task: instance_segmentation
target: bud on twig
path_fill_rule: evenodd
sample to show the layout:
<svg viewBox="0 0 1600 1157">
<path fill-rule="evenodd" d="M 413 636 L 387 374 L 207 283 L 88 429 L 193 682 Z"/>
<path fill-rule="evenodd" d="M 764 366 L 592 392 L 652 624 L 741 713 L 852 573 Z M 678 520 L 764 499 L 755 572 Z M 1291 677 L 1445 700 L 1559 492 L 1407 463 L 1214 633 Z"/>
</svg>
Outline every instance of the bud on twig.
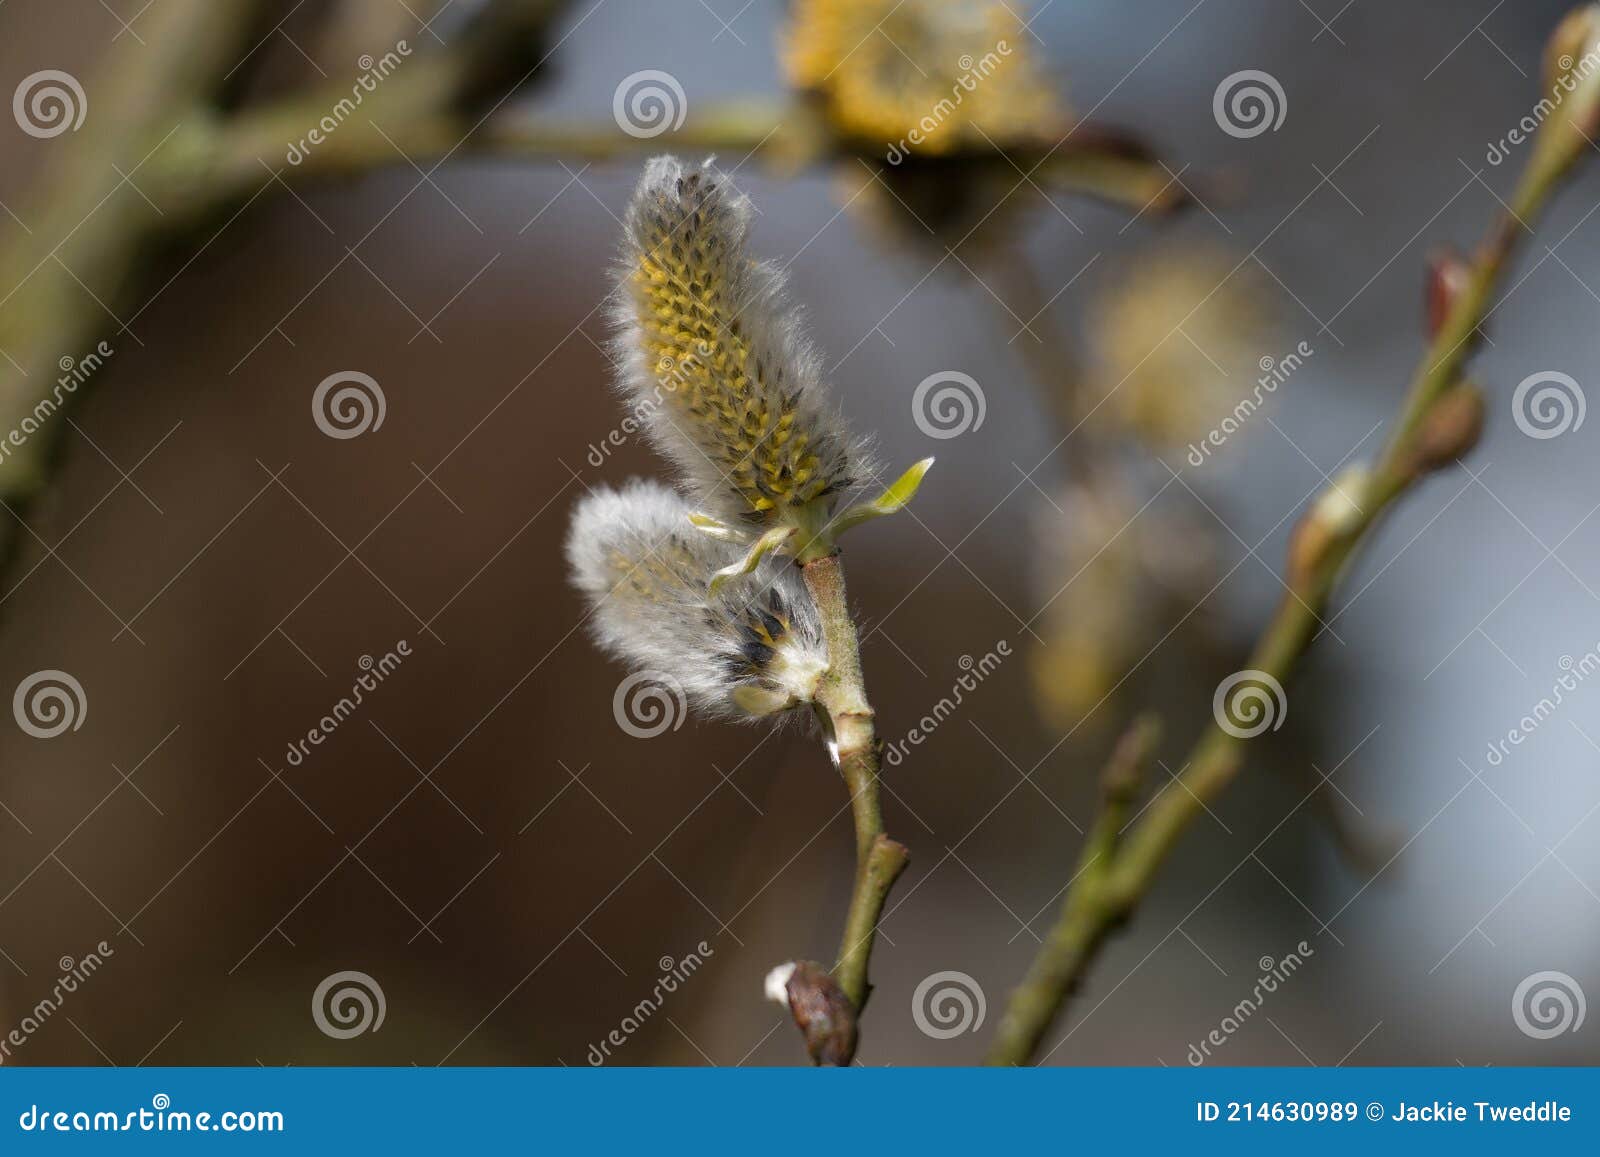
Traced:
<svg viewBox="0 0 1600 1157">
<path fill-rule="evenodd" d="M 1332 548 L 1360 528 L 1365 517 L 1363 505 L 1367 500 L 1370 476 L 1366 467 L 1358 464 L 1344 470 L 1318 498 L 1294 530 L 1290 541 L 1288 567 L 1290 585 L 1296 589 L 1303 589 L 1311 585 Z"/>
<path fill-rule="evenodd" d="M 798 961 L 780 965 L 769 972 L 766 982 L 767 997 L 787 1007 L 804 1036 L 808 1053 L 816 1065 L 847 1066 L 856 1049 L 857 1025 L 856 1010 L 839 985 L 824 967 L 814 961 Z"/>
<path fill-rule="evenodd" d="M 1462 383 L 1445 392 L 1433 404 L 1416 432 L 1407 461 L 1408 476 L 1415 476 L 1448 466 L 1467 454 L 1478 442 L 1483 429 L 1485 404 L 1482 390 L 1470 383 Z"/>
<path fill-rule="evenodd" d="M 1586 154 L 1600 128 L 1600 70 L 1595 69 L 1595 60 L 1600 57 L 1600 5 L 1585 4 L 1568 14 L 1552 35 L 1546 48 L 1543 77 L 1546 91 L 1558 107 L 1558 115 L 1551 118 L 1541 132 L 1539 143 L 1543 161 L 1554 172 L 1561 172 L 1579 156 Z"/>
<path fill-rule="evenodd" d="M 1102 774 L 1102 790 L 1108 807 L 1124 809 L 1137 798 L 1143 784 L 1145 767 L 1160 739 L 1161 725 L 1159 718 L 1152 713 L 1145 713 L 1137 717 L 1127 731 L 1120 737 L 1109 758 Z"/>
<path fill-rule="evenodd" d="M 1451 247 L 1443 247 L 1432 253 L 1428 261 L 1425 300 L 1428 338 L 1436 337 L 1470 279 L 1472 267 L 1459 251 Z"/>
<path fill-rule="evenodd" d="M 1542 78 L 1547 88 L 1570 87 L 1572 73 L 1588 71 L 1581 67 L 1585 57 L 1600 47 L 1600 6 L 1586 2 L 1568 13 L 1552 33 L 1547 43 L 1542 64 Z"/>
</svg>

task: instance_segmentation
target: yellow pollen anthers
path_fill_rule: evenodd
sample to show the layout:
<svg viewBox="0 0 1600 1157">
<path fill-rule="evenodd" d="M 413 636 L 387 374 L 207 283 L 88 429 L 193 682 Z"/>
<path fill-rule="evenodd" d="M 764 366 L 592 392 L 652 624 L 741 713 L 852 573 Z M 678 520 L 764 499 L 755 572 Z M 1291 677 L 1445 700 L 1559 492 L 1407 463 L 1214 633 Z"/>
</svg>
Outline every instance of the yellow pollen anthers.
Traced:
<svg viewBox="0 0 1600 1157">
<path fill-rule="evenodd" d="M 1029 33 L 1018 13 L 1019 0 L 797 0 L 782 56 L 792 85 L 818 95 L 836 131 L 848 138 L 930 156 L 1024 139 L 1053 139 L 1061 130 L 1064 113 L 1049 81 L 1034 58 Z"/>
<path fill-rule="evenodd" d="M 754 206 L 711 161 L 689 166 L 669 155 L 650 160 L 626 214 L 623 263 L 618 270 L 618 383 L 655 445 L 677 467 L 683 492 L 692 508 L 740 530 L 814 530 L 828 517 L 833 501 L 869 470 L 862 443 L 851 435 L 825 387 L 823 354 L 807 337 L 799 309 L 787 298 L 782 269 L 753 259 L 746 245 Z"/>
<path fill-rule="evenodd" d="M 699 580 L 700 562 L 681 538 L 674 536 L 655 544 L 654 548 L 629 551 L 614 546 L 605 557 L 610 572 L 612 597 L 659 608 L 670 604 L 678 597 L 677 592 L 690 588 Z M 629 545 L 643 547 L 642 542 Z"/>
<path fill-rule="evenodd" d="M 730 263 L 747 260 L 730 252 L 694 206 L 680 219 L 665 205 L 662 212 L 648 218 L 652 228 L 639 238 L 642 248 L 632 280 L 638 293 L 645 348 L 670 411 L 753 512 L 764 516 L 784 506 L 800 506 L 823 496 L 834 482 L 827 477 L 812 437 L 797 422 L 796 396 L 786 391 L 782 366 L 765 364 L 753 349 L 730 285 Z M 693 173 L 684 182 L 699 181 Z"/>
<path fill-rule="evenodd" d="M 587 626 L 605 650 L 625 660 L 635 672 L 711 714 L 743 718 L 770 716 L 813 699 L 818 681 L 829 661 L 815 606 L 796 566 L 768 561 L 745 570 L 740 581 L 714 584 L 712 578 L 735 564 L 740 545 L 706 533 L 685 496 L 657 482 L 632 480 L 619 490 L 599 485 L 577 503 L 565 548 L 574 583 L 588 604 Z"/>
<path fill-rule="evenodd" d="M 673 534 L 651 546 L 643 542 L 630 542 L 631 550 L 614 545 L 605 556 L 610 586 L 610 598 L 625 607 L 635 607 L 654 613 L 695 613 L 685 599 L 700 600 L 707 586 L 703 559 L 683 537 Z M 758 589 L 720 600 L 713 598 L 701 609 L 706 623 L 729 634 L 725 673 L 735 679 L 765 682 L 792 635 L 790 612 L 778 591 Z"/>
</svg>

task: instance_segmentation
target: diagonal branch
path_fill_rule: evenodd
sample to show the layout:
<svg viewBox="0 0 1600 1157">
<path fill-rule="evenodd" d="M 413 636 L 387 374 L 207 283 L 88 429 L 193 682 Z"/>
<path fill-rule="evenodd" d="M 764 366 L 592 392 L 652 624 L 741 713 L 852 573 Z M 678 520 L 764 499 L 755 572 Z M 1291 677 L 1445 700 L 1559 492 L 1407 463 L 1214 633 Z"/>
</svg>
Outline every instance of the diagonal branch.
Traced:
<svg viewBox="0 0 1600 1157">
<path fill-rule="evenodd" d="M 1428 350 L 1415 373 L 1397 427 L 1375 467 L 1326 490 L 1298 526 L 1291 541 L 1288 572 L 1290 589 L 1254 648 L 1247 667 L 1280 683 L 1287 681 L 1311 641 L 1346 566 L 1392 505 L 1430 472 L 1454 462 L 1475 444 L 1482 421 L 1482 395 L 1462 381 L 1462 371 L 1490 307 L 1490 298 L 1520 238 L 1531 231 L 1552 194 L 1578 157 L 1587 153 L 1600 121 L 1600 72 L 1582 78 L 1570 68 L 1600 34 L 1600 5 L 1587 5 L 1570 15 L 1553 37 L 1547 59 L 1567 63 L 1547 71 L 1546 82 L 1565 91 L 1559 114 L 1543 123 L 1511 200 L 1448 296 Z M 988 1056 L 992 1064 L 1027 1064 L 1076 985 L 1086 974 L 1106 936 L 1130 915 L 1189 824 L 1238 775 L 1249 731 L 1225 728 L 1220 717 L 1196 743 L 1176 789 L 1161 793 L 1118 844 L 1104 843 L 1105 817 L 1091 838 L 1089 867 L 1068 890 L 1056 925 L 1023 985 L 1013 995 Z"/>
</svg>

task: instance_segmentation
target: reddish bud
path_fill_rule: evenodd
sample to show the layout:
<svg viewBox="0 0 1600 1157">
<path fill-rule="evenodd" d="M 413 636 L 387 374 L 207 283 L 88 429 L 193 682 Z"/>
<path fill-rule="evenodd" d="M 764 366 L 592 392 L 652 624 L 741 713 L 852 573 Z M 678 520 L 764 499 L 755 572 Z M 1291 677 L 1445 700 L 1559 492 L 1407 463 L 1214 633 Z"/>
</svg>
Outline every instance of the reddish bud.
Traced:
<svg viewBox="0 0 1600 1157">
<path fill-rule="evenodd" d="M 1472 266 L 1461 253 L 1452 247 L 1444 247 L 1433 252 L 1428 259 L 1425 300 L 1428 335 L 1430 339 L 1436 336 L 1470 281 Z"/>
</svg>

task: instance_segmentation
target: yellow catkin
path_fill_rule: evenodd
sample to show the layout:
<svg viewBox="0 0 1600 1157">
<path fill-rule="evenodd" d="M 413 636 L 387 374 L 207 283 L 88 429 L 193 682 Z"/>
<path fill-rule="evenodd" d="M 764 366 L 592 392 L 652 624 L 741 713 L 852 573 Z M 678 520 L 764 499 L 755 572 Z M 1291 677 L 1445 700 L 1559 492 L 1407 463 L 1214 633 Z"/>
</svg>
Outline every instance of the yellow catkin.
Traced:
<svg viewBox="0 0 1600 1157">
<path fill-rule="evenodd" d="M 1232 411 L 1239 398 L 1249 395 L 1264 364 L 1258 370 L 1257 357 L 1273 345 L 1274 319 L 1256 272 L 1226 252 L 1200 247 L 1162 250 L 1135 260 L 1118 280 L 1098 297 L 1091 309 L 1090 332 L 1095 335 L 1098 372 L 1085 404 L 1115 416 L 1125 427 L 1153 446 L 1179 446 L 1202 437 Z"/>
<path fill-rule="evenodd" d="M 798 421 L 796 383 L 785 383 L 785 366 L 765 363 L 752 347 L 741 303 L 733 293 L 732 280 L 748 271 L 749 259 L 729 250 L 727 230 L 716 226 L 696 204 L 697 195 L 719 195 L 709 176 L 694 171 L 683 176 L 681 199 L 662 197 L 654 212 L 646 212 L 632 281 L 640 297 L 642 338 L 667 403 L 711 462 L 754 512 L 763 514 L 784 506 L 799 506 L 823 496 L 838 482 L 826 470 L 814 434 Z"/>
<path fill-rule="evenodd" d="M 907 152 L 935 156 L 967 148 L 1054 137 L 1061 129 L 1064 113 L 1038 61 L 1017 0 L 798 0 L 784 45 L 783 60 L 792 85 L 818 95 L 837 133 L 882 146 L 901 145 Z"/>
</svg>

